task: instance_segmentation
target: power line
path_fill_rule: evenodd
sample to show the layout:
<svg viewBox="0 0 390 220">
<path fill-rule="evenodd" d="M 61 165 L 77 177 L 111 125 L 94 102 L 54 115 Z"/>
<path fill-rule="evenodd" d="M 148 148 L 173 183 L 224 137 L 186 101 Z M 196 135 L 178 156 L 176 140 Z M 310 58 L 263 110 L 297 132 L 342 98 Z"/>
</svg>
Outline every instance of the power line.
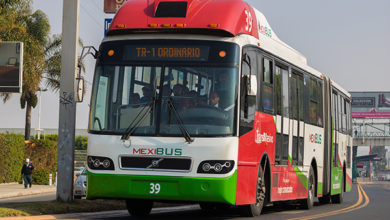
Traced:
<svg viewBox="0 0 390 220">
<path fill-rule="evenodd" d="M 95 18 L 95 17 L 91 15 L 87 9 L 81 4 L 81 6 L 89 17 L 99 26 L 102 28 L 104 28 L 104 25 L 103 24 L 98 22 Z"/>
</svg>

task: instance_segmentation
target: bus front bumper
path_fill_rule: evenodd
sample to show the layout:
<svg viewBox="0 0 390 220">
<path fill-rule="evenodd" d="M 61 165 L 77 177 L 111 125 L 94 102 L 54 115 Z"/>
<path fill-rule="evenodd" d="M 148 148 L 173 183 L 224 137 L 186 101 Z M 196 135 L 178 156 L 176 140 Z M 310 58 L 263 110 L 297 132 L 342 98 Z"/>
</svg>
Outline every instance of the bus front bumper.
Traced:
<svg viewBox="0 0 390 220">
<path fill-rule="evenodd" d="M 95 174 L 88 171 L 87 178 L 87 199 L 107 198 L 118 199 L 143 199 L 162 200 L 183 201 L 206 202 L 215 202 L 228 203 L 234 205 L 236 200 L 237 170 L 233 175 L 225 178 L 184 177 L 156 176 L 127 175 L 111 174 Z"/>
</svg>

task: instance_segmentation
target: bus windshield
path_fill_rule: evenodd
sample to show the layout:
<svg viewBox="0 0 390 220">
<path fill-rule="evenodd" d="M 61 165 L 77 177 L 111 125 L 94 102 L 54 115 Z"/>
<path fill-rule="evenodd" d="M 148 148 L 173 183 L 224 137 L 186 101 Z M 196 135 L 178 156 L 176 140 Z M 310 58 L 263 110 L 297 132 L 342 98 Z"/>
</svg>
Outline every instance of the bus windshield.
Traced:
<svg viewBox="0 0 390 220">
<path fill-rule="evenodd" d="M 183 136 L 180 129 L 181 123 L 192 137 L 231 136 L 236 134 L 235 116 L 237 111 L 238 57 L 238 48 L 232 50 L 219 42 L 218 51 L 214 51 L 214 47 L 190 44 L 192 49 L 178 46 L 180 51 L 190 57 L 187 62 L 184 57 L 174 58 L 158 59 L 147 53 L 155 49 L 156 53 L 160 50 L 158 46 L 138 46 L 132 44 L 122 47 L 122 59 L 117 61 L 113 60 L 105 61 L 100 59 L 96 68 L 91 109 L 90 132 L 105 134 L 124 134 L 130 127 L 134 128 L 130 135 L 141 136 Z M 228 57 L 232 62 L 207 62 L 216 57 L 227 54 L 218 54 L 222 52 L 225 53 L 232 52 L 234 57 Z M 140 48 L 147 48 L 144 59 L 137 57 L 137 50 L 143 53 Z M 132 55 L 126 48 L 135 51 Z M 195 48 L 201 48 L 198 52 Z"/>
</svg>

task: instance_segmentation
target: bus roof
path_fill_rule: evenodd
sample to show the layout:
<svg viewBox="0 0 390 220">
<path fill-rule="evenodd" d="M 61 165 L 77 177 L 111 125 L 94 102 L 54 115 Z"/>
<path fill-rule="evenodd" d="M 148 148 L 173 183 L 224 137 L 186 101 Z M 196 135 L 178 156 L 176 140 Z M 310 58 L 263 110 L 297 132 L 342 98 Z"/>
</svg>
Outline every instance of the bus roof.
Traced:
<svg viewBox="0 0 390 220">
<path fill-rule="evenodd" d="M 239 34 L 248 34 L 258 38 L 258 27 L 254 9 L 242 0 L 128 0 L 119 10 L 115 16 L 108 32 L 108 35 L 125 30 L 128 32 L 155 32 L 172 31 L 194 33 L 198 33 L 202 31 L 209 34 L 210 32 L 223 34 L 227 36 L 235 36 Z"/>
<path fill-rule="evenodd" d="M 123 33 L 161 33 L 168 32 L 175 33 L 206 34 L 219 35 L 231 37 L 244 34 L 251 36 L 260 41 L 263 47 L 279 54 L 283 51 L 283 57 L 289 58 L 288 60 L 303 66 L 307 65 L 306 57 L 279 39 L 276 34 L 272 29 L 264 15 L 242 0 L 128 0 L 119 10 L 111 23 L 110 28 L 107 34 L 112 35 Z M 276 51 L 271 50 L 276 48 Z"/>
<path fill-rule="evenodd" d="M 251 42 L 305 70 L 318 77 L 324 77 L 321 73 L 308 65 L 306 57 L 296 50 L 284 42 L 280 40 L 269 24 L 265 16 L 259 11 L 251 6 L 243 0 L 128 0 L 117 12 L 111 24 L 107 34 L 109 36 L 114 36 L 118 34 L 174 33 L 191 34 L 204 34 L 229 37 L 242 36 L 252 37 Z M 334 82 L 333 85 L 346 94 L 349 94 Z"/>
</svg>

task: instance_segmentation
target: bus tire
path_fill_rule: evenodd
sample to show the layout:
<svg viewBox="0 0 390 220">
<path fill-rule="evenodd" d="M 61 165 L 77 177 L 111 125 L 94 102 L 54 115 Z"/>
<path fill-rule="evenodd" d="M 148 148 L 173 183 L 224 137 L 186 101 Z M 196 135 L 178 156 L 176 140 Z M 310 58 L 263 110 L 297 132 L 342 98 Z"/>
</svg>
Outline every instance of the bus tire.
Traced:
<svg viewBox="0 0 390 220">
<path fill-rule="evenodd" d="M 303 199 L 302 202 L 302 207 L 305 209 L 310 209 L 313 207 L 315 194 L 315 190 L 316 182 L 314 173 L 312 165 L 310 168 L 308 182 L 308 195 L 307 199 Z"/>
<path fill-rule="evenodd" d="M 343 194 L 344 184 L 343 177 L 340 179 L 342 179 L 341 184 L 341 192 L 342 193 L 331 196 L 332 203 L 339 204 L 343 203 L 343 196 L 344 192 Z"/>
<path fill-rule="evenodd" d="M 318 198 L 318 199 L 321 205 L 322 204 L 329 204 L 331 200 L 331 199 L 330 195 L 325 195 L 323 196 Z"/>
<path fill-rule="evenodd" d="M 259 216 L 261 213 L 262 209 L 264 205 L 266 194 L 266 186 L 265 179 L 263 173 L 264 172 L 261 166 L 260 164 L 259 169 L 257 181 L 256 198 L 256 203 L 248 205 L 243 205 L 239 207 L 241 215 L 244 217 L 252 217 Z"/>
<path fill-rule="evenodd" d="M 131 216 L 143 217 L 149 215 L 153 206 L 153 202 L 152 200 L 136 199 L 127 199 L 126 202 L 126 206 L 128 211 Z"/>
</svg>

